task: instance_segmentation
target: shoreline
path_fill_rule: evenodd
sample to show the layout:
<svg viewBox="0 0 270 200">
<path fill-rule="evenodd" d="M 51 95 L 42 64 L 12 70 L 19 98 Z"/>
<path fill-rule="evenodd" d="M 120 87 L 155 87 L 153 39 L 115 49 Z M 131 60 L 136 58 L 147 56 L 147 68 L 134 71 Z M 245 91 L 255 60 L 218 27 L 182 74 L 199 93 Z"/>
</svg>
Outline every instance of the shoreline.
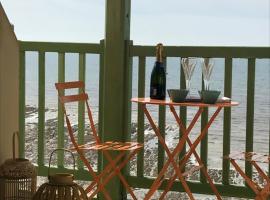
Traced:
<svg viewBox="0 0 270 200">
<path fill-rule="evenodd" d="M 25 137 L 26 143 L 25 154 L 28 159 L 33 163 L 37 164 L 37 142 L 38 138 L 37 137 L 38 126 L 37 121 L 37 113 L 38 109 L 36 107 L 27 105 L 25 111 L 26 109 L 26 117 L 27 121 L 25 131 L 26 139 Z M 145 123 L 145 138 L 144 165 L 145 167 L 143 175 L 153 177 L 157 176 L 157 140 L 155 135 L 150 125 Z M 44 162 L 48 164 L 48 158 L 50 153 L 53 149 L 57 148 L 57 114 L 56 110 L 46 108 L 45 113 L 54 113 L 56 117 L 51 116 L 46 120 L 45 125 L 45 145 L 46 147 L 44 153 Z M 217 167 L 210 167 L 208 171 L 210 175 L 213 179 L 215 183 L 221 183 L 222 179 L 222 169 Z M 231 168 L 230 173 L 230 184 L 244 185 L 243 180 L 235 170 Z M 132 122 L 131 133 L 131 140 L 135 141 L 137 136 L 137 124 Z M 90 159 L 97 168 L 97 153 L 91 152 L 86 154 L 88 159 Z M 136 159 L 132 159 L 130 166 L 130 174 L 136 176 Z M 91 140 L 92 138 L 90 135 L 89 125 L 86 125 L 85 134 L 85 140 Z M 64 142 L 65 148 L 69 148 L 71 144 L 66 134 L 65 137 Z M 195 172 L 192 176 L 189 177 L 190 180 L 199 180 L 199 173 Z M 195 165 L 194 161 L 191 159 L 187 162 L 186 168 L 189 168 Z M 68 154 L 64 156 L 68 166 L 71 164 L 71 158 Z M 165 176 L 166 177 L 174 172 L 171 166 Z M 78 127 L 75 123 L 72 127 L 73 127 L 76 133 Z M 255 178 L 260 182 L 256 173 L 253 173 L 254 178 Z M 169 148 L 172 148 L 174 142 L 171 142 L 171 144 L 168 144 Z M 181 199 L 183 194 L 176 193 L 175 192 L 173 196 L 181 195 Z M 166 130 L 175 131 L 170 127 L 166 127 Z M 177 141 L 177 136 L 174 136 L 172 141 Z M 55 155 L 51 163 L 55 163 L 56 160 Z M 40 179 L 39 184 L 44 181 L 44 179 Z M 76 181 L 84 185 L 83 181 Z M 164 157 L 167 159 L 167 156 Z"/>
</svg>

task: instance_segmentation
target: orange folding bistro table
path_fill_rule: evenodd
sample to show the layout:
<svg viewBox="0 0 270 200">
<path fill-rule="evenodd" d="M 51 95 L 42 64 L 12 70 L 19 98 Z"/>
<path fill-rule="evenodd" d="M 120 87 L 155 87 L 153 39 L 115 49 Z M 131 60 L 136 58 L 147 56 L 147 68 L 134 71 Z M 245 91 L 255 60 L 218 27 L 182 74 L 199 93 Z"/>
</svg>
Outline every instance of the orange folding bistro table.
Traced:
<svg viewBox="0 0 270 200">
<path fill-rule="evenodd" d="M 204 165 L 199 155 L 196 151 L 196 148 L 205 136 L 207 133 L 208 128 L 209 128 L 221 110 L 225 107 L 237 106 L 239 102 L 224 102 L 213 104 L 207 104 L 199 102 L 190 102 L 176 103 L 169 100 L 156 100 L 148 98 L 132 98 L 131 101 L 136 102 L 142 105 L 144 112 L 158 139 L 160 143 L 163 147 L 168 156 L 168 160 L 165 162 L 163 167 L 146 195 L 145 200 L 151 199 L 151 197 L 154 193 L 160 186 L 164 179 L 164 176 L 170 164 L 173 166 L 175 174 L 171 176 L 165 189 L 159 198 L 163 200 L 165 196 L 172 186 L 175 179 L 178 178 L 190 199 L 194 199 L 191 191 L 184 178 L 189 174 L 197 170 L 201 170 L 201 171 L 207 179 L 212 190 L 218 199 L 222 199 L 221 198 L 212 180 L 207 171 L 207 169 Z M 168 147 L 157 126 L 153 120 L 147 108 L 148 104 L 155 105 L 160 105 L 169 106 L 172 113 L 179 127 L 183 134 L 173 151 L 170 151 Z M 212 107 L 216 109 L 214 113 L 211 117 L 206 125 L 198 135 L 196 139 L 192 142 L 189 138 L 189 134 L 201 115 L 205 108 Z M 197 107 L 198 109 L 197 113 L 194 116 L 188 127 L 186 128 L 183 123 L 180 116 L 179 116 L 174 108 L 179 106 L 190 107 Z M 186 163 L 192 154 L 194 155 L 199 165 L 193 168 L 189 171 L 183 172 L 183 169 Z M 175 160 L 178 156 L 185 146 L 185 142 L 189 145 L 189 149 L 178 163 Z"/>
</svg>

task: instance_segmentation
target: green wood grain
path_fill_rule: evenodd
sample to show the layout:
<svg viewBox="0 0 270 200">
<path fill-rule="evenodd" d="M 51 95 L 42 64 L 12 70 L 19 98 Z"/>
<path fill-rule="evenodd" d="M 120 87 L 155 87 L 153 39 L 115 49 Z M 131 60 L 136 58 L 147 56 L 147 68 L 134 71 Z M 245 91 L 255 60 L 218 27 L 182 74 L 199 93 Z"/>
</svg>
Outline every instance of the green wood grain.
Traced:
<svg viewBox="0 0 270 200">
<path fill-rule="evenodd" d="M 215 184 L 216 187 L 221 195 L 224 196 L 234 197 L 247 198 L 254 199 L 254 192 L 249 188 L 242 186 L 233 185 L 229 185 Z M 141 178 L 130 176 L 127 179 L 130 186 L 134 188 L 141 188 L 148 189 L 153 183 L 155 179 L 153 178 L 145 177 Z M 193 194 L 212 194 L 213 196 L 213 192 L 211 189 L 209 184 L 207 183 L 204 184 L 197 181 L 191 182 L 193 181 L 187 181 L 188 184 Z M 179 181 L 175 181 L 171 189 L 171 191 L 184 192 L 184 190 L 180 182 Z M 168 181 L 166 178 L 163 183 L 160 187 L 160 191 L 166 187 Z"/>
<path fill-rule="evenodd" d="M 104 76 L 103 107 L 104 111 L 103 120 L 103 128 L 104 132 L 103 139 L 105 141 L 111 140 L 116 141 L 125 141 L 127 134 L 130 134 L 130 96 L 129 96 L 131 88 L 130 87 L 131 84 L 129 78 L 130 70 L 129 58 L 127 58 L 129 51 L 129 41 L 130 37 L 129 33 L 130 25 L 130 7 L 131 3 L 130 0 L 116 0 L 112 1 L 106 0 L 106 20 L 105 29 L 104 52 Z M 109 192 L 112 199 L 122 199 L 126 197 L 125 190 L 123 186 L 120 182 L 119 178 L 114 177 L 106 187 L 107 191 Z M 103 160 L 103 167 L 108 163 L 104 158 Z"/>
<path fill-rule="evenodd" d="M 253 58 L 249 58 L 248 61 L 248 65 L 247 94 L 247 99 L 246 118 L 246 146 L 245 151 L 248 152 L 253 151 L 254 127 L 254 102 L 255 82 L 255 59 Z M 252 167 L 250 163 L 251 162 L 245 162 L 245 174 L 246 172 L 247 176 L 252 177 Z"/>
<path fill-rule="evenodd" d="M 146 59 L 144 56 L 140 56 L 142 57 L 139 57 L 138 79 L 138 97 L 145 97 L 145 67 Z M 138 124 L 137 123 L 138 129 L 137 134 L 137 142 L 142 143 L 144 143 L 144 114 L 143 109 L 141 104 L 138 104 L 138 116 L 137 120 Z M 143 177 L 144 175 L 144 149 L 138 153 L 137 166 L 137 176 L 139 177 Z"/>
<path fill-rule="evenodd" d="M 85 104 L 83 101 L 79 101 L 78 104 L 78 144 L 84 144 L 84 140 L 85 122 Z M 84 53 L 80 53 L 79 56 L 79 75 L 78 79 L 81 81 L 85 82 L 85 69 L 86 57 Z M 79 169 L 83 169 L 83 162 L 78 158 L 77 164 L 78 162 L 78 167 Z M 82 88 L 80 88 L 79 91 L 80 94 L 82 92 Z M 87 85 L 87 83 L 84 84 Z"/>
<path fill-rule="evenodd" d="M 165 134 L 166 120 L 166 106 L 159 106 L 158 117 L 158 126 L 161 136 L 166 140 Z M 159 143 L 158 144 L 158 171 L 159 173 L 162 169 L 164 164 L 165 155 L 165 151 L 163 146 Z M 163 63 L 166 71 L 166 69 L 167 59 L 165 57 Z"/>
<path fill-rule="evenodd" d="M 64 148 L 64 115 L 63 108 L 59 100 L 58 101 L 58 115 L 57 134 L 57 148 Z M 65 82 L 65 53 L 61 52 L 59 53 L 58 54 L 58 82 Z M 58 167 L 63 168 L 64 156 L 64 151 L 57 151 L 57 163 Z M 64 91 L 60 91 L 61 95 L 64 95 L 65 93 Z"/>
<path fill-rule="evenodd" d="M 205 136 L 202 140 L 200 146 L 200 156 L 203 163 L 206 169 L 208 168 L 208 131 L 207 131 Z M 202 132 L 208 122 L 208 108 L 205 108 L 201 116 L 201 130 Z M 202 172 L 201 170 L 200 172 L 200 180 L 202 183 L 206 183 L 207 181 L 205 177 Z M 205 86 L 204 87 L 203 74 L 202 77 L 202 87 L 201 89 L 203 90 Z"/>
<path fill-rule="evenodd" d="M 76 43 L 69 43 L 49 42 L 43 42 L 19 41 L 21 51 L 38 51 L 53 52 L 57 52 L 76 53 L 91 53 L 98 54 L 102 52 L 103 50 L 99 44 Z"/>
<path fill-rule="evenodd" d="M 104 55 L 103 50 L 99 57 L 99 68 L 100 66 L 99 73 L 99 104 L 98 123 L 98 134 L 100 139 L 103 140 L 104 131 L 103 129 L 104 105 L 104 84 Z M 99 172 L 102 170 L 103 166 L 103 161 L 102 152 L 98 152 L 98 170 Z M 103 49 L 104 47 L 104 40 L 101 40 L 100 43 L 100 45 Z"/>
<path fill-rule="evenodd" d="M 186 89 L 186 84 L 183 68 L 182 69 L 181 58 L 180 60 L 180 88 L 182 89 Z M 186 127 L 187 119 L 187 107 L 180 107 L 180 117 L 185 127 Z M 180 152 L 179 157 L 180 161 L 182 159 L 186 152 L 186 144 L 185 144 L 182 151 Z M 179 140 L 180 140 L 184 133 L 181 132 L 180 127 L 179 129 Z"/>
<path fill-rule="evenodd" d="M 231 108 L 224 108 L 224 112 L 223 123 L 224 123 L 223 128 L 223 156 L 228 156 L 230 153 L 231 133 Z M 232 94 L 232 58 L 226 58 L 225 61 L 224 81 L 224 96 L 231 98 Z M 230 163 L 228 159 L 222 159 L 223 163 L 222 168 L 223 169 L 222 174 L 222 182 L 225 186 L 229 184 L 229 181 Z"/>
<path fill-rule="evenodd" d="M 44 164 L 44 153 L 45 137 L 44 133 L 45 125 L 45 52 L 39 52 L 38 69 L 39 78 L 38 81 L 38 164 L 39 166 L 43 166 Z"/>
<path fill-rule="evenodd" d="M 187 46 L 165 46 L 164 49 L 164 56 L 169 57 L 211 57 L 222 58 L 226 57 L 247 58 L 251 57 L 262 58 L 270 58 L 270 48 L 268 47 L 215 47 Z M 145 56 L 149 57 L 151 56 L 155 56 L 155 46 L 142 46 L 136 45 L 132 47 L 130 54 L 132 56 Z"/>
<path fill-rule="evenodd" d="M 20 51 L 20 58 L 19 77 L 19 156 L 20 158 L 24 158 L 25 156 L 25 53 L 24 51 Z"/>
</svg>

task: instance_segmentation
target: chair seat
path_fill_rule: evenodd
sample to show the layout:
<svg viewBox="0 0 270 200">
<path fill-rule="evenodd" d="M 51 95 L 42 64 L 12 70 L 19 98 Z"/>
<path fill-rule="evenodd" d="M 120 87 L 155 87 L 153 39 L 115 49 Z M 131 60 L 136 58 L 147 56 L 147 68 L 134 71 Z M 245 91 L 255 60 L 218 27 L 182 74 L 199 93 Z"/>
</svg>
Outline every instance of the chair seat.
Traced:
<svg viewBox="0 0 270 200">
<path fill-rule="evenodd" d="M 233 153 L 232 153 L 227 157 L 228 159 L 239 160 L 247 161 L 251 162 L 253 161 L 263 163 L 269 163 L 270 159 L 270 156 L 266 154 L 259 153 L 253 152 L 235 152 Z"/>
<path fill-rule="evenodd" d="M 80 150 L 92 150 L 109 151 L 131 151 L 139 149 L 140 149 L 144 146 L 142 144 L 135 142 L 122 142 L 106 141 L 108 142 L 100 143 L 93 142 L 91 143 L 87 143 L 83 145 L 80 145 L 78 146 Z M 74 148 L 70 148 L 70 150 L 77 150 Z"/>
</svg>

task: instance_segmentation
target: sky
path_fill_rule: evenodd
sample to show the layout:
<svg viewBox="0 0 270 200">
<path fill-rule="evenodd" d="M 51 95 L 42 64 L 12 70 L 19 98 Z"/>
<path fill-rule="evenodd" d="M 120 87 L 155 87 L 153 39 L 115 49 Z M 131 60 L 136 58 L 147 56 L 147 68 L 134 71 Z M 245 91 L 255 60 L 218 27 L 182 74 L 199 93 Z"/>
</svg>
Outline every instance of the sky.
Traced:
<svg viewBox="0 0 270 200">
<path fill-rule="evenodd" d="M 131 0 L 131 35 L 130 37 L 134 44 L 147 45 L 154 45 L 161 41 L 164 45 L 183 46 L 270 46 L 270 0 L 165 0 Z M 97 43 L 104 38 L 105 26 L 105 12 L 106 0 L 0 0 L 6 12 L 11 23 L 14 24 L 16 36 L 19 40 L 30 41 L 74 42 Z"/>
</svg>

